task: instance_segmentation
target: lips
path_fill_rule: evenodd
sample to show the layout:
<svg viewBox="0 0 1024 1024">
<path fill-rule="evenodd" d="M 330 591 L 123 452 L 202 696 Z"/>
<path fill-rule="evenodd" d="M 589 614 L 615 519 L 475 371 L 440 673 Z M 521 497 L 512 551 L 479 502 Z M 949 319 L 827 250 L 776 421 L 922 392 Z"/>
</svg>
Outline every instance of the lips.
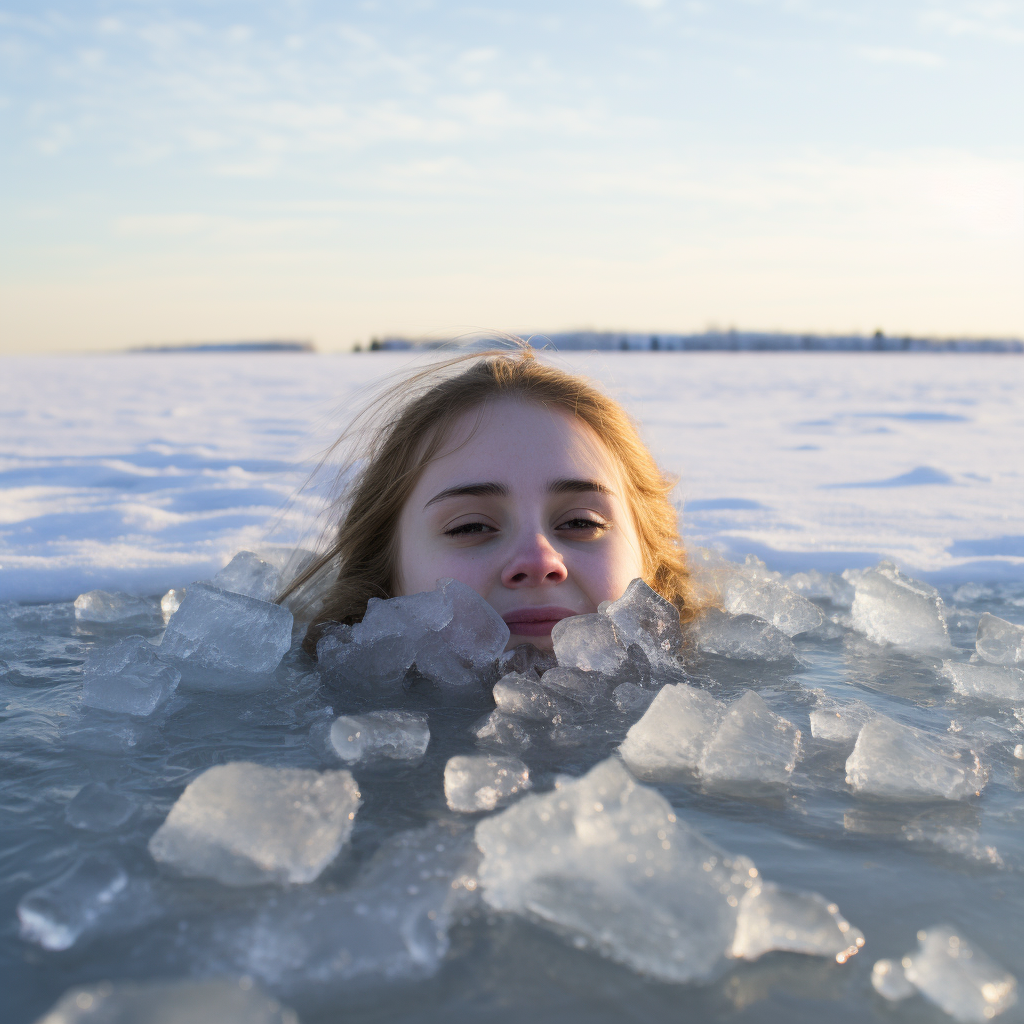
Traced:
<svg viewBox="0 0 1024 1024">
<path fill-rule="evenodd" d="M 521 608 L 505 614 L 503 617 L 512 634 L 523 636 L 540 636 L 549 635 L 554 625 L 562 619 L 579 613 L 571 609 L 555 606 L 541 606 L 535 607 Z"/>
</svg>

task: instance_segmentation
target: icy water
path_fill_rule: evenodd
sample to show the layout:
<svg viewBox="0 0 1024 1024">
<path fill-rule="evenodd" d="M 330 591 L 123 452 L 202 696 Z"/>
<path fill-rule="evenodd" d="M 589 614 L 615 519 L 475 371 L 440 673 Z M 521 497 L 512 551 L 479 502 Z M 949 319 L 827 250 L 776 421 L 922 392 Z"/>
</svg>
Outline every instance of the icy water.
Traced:
<svg viewBox="0 0 1024 1024">
<path fill-rule="evenodd" d="M 1024 581 L 947 588 L 938 607 L 952 645 L 943 652 L 939 625 L 886 605 L 850 610 L 853 588 L 832 578 L 831 600 L 815 596 L 822 624 L 795 634 L 792 650 L 769 661 L 732 643 L 752 619 L 720 619 L 688 646 L 680 680 L 728 706 L 749 690 L 800 731 L 799 755 L 781 785 L 714 784 L 698 772 L 643 783 L 667 798 L 677 819 L 729 854 L 750 857 L 763 879 L 787 889 L 819 893 L 865 936 L 864 947 L 848 960 L 773 950 L 750 962 L 727 958 L 694 982 L 672 984 L 622 960 L 631 939 L 624 919 L 609 914 L 609 948 L 521 913 L 501 912 L 481 897 L 474 828 L 505 810 L 463 813 L 450 809 L 443 780 L 450 757 L 486 753 L 522 758 L 533 788 L 510 796 L 510 807 L 552 791 L 557 774 L 579 778 L 615 752 L 664 680 L 625 663 L 618 678 L 596 678 L 605 697 L 622 679 L 634 683 L 568 729 L 542 716 L 510 715 L 530 745 L 496 746 L 477 724 L 496 706 L 486 685 L 447 691 L 424 680 L 376 698 L 339 680 L 300 651 L 301 630 L 271 677 L 193 671 L 185 658 L 178 687 L 147 716 L 83 705 L 83 668 L 132 635 L 158 641 L 165 627 L 158 596 L 138 604 L 128 620 L 104 624 L 77 619 L 72 603 L 0 605 L 0 757 L 3 761 L 0 839 L 0 938 L 5 1022 L 35 1022 L 69 988 L 93 983 L 247 975 L 310 1024 L 346 1021 L 700 1021 L 944 1020 L 943 1012 L 920 995 L 890 1004 L 872 990 L 871 965 L 916 951 L 918 931 L 946 923 L 1020 980 L 1024 975 L 1024 697 L 1012 680 L 1000 695 L 959 695 L 942 663 L 971 664 L 982 614 L 1024 624 Z M 156 863 L 148 844 L 186 788 L 211 767 L 232 762 L 327 772 L 350 768 L 362 797 L 347 842 L 313 882 L 228 885 Z M 963 751 L 962 765 L 980 763 L 981 792 L 952 799 L 857 792 L 846 776 L 854 739 L 824 739 L 811 713 L 852 702 Z M 382 707 L 419 713 L 429 721 L 429 743 L 419 760 L 343 761 L 329 742 L 332 721 Z M 174 680 L 155 662 L 148 682 L 170 689 Z M 734 612 L 753 599 L 742 587 L 729 598 Z M 29 907 L 49 921 L 32 933 Z M 785 627 L 776 605 L 760 611 Z M 909 627 L 898 644 L 879 640 Z M 1021 1020 L 1019 1004 L 998 1019 Z M 898 757 L 887 780 L 901 781 Z"/>
</svg>

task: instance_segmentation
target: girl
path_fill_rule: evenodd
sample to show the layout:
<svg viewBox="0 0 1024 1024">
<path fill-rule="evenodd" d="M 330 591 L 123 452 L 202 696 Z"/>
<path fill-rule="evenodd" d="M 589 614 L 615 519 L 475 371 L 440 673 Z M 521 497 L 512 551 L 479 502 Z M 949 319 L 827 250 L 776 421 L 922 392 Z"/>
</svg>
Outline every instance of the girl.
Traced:
<svg viewBox="0 0 1024 1024">
<path fill-rule="evenodd" d="M 427 369 L 387 394 L 368 414 L 383 424 L 367 431 L 364 416 L 342 437 L 366 437 L 357 476 L 332 508 L 338 527 L 328 550 L 290 584 L 282 600 L 325 573 L 335 573 L 320 598 L 303 646 L 313 655 L 324 623 L 359 621 L 371 597 L 387 598 L 433 590 L 438 579 L 451 577 L 471 587 L 502 616 L 511 631 L 510 648 L 526 642 L 549 649 L 552 626 L 566 616 L 595 612 L 602 601 L 617 599 L 637 576 L 677 606 L 684 622 L 695 616 L 693 590 L 678 532 L 676 511 L 667 499 L 673 483 L 662 475 L 623 408 L 581 378 L 540 362 L 528 346 L 516 351 L 465 355 Z"/>
</svg>

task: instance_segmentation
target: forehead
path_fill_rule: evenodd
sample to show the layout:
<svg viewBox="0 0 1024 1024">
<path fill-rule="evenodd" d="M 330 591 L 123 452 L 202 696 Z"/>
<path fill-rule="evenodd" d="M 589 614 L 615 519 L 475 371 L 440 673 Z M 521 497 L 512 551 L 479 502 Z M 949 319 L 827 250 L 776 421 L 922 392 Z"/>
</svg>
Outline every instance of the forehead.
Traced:
<svg viewBox="0 0 1024 1024">
<path fill-rule="evenodd" d="M 615 488 L 619 476 L 617 464 L 599 437 L 586 423 L 561 408 L 528 401 L 499 399 L 465 412 L 457 418 L 434 460 L 425 467 L 421 482 L 436 481 L 440 476 L 463 475 L 474 480 L 511 481 L 518 477 L 535 479 L 545 484 L 551 479 L 571 476 L 597 480 Z"/>
</svg>

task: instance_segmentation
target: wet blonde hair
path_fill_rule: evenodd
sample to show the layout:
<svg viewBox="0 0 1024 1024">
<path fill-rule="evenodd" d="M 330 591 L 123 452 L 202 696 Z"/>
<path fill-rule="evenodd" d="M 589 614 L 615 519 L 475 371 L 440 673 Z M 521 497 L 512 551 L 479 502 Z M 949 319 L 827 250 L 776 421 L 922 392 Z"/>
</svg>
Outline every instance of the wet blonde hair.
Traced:
<svg viewBox="0 0 1024 1024">
<path fill-rule="evenodd" d="M 591 428 L 620 467 L 625 490 L 624 502 L 634 518 L 645 582 L 676 606 L 684 623 L 696 615 L 695 593 L 678 530 L 676 510 L 667 498 L 675 482 L 661 473 L 624 408 L 582 378 L 538 361 L 529 345 L 519 349 L 461 356 L 421 371 L 392 390 L 356 420 L 332 449 L 355 437 L 363 440 L 362 451 L 348 466 L 358 466 L 358 472 L 331 507 L 331 520 L 339 523 L 327 549 L 290 583 L 280 600 L 296 597 L 301 610 L 303 588 L 313 579 L 336 568 L 337 574 L 319 601 L 303 645 L 312 655 L 324 623 L 360 621 L 370 597 L 392 598 L 397 574 L 397 528 L 399 517 L 425 466 L 438 456 L 456 421 L 465 413 L 500 398 L 527 401 L 563 410 Z"/>
</svg>

